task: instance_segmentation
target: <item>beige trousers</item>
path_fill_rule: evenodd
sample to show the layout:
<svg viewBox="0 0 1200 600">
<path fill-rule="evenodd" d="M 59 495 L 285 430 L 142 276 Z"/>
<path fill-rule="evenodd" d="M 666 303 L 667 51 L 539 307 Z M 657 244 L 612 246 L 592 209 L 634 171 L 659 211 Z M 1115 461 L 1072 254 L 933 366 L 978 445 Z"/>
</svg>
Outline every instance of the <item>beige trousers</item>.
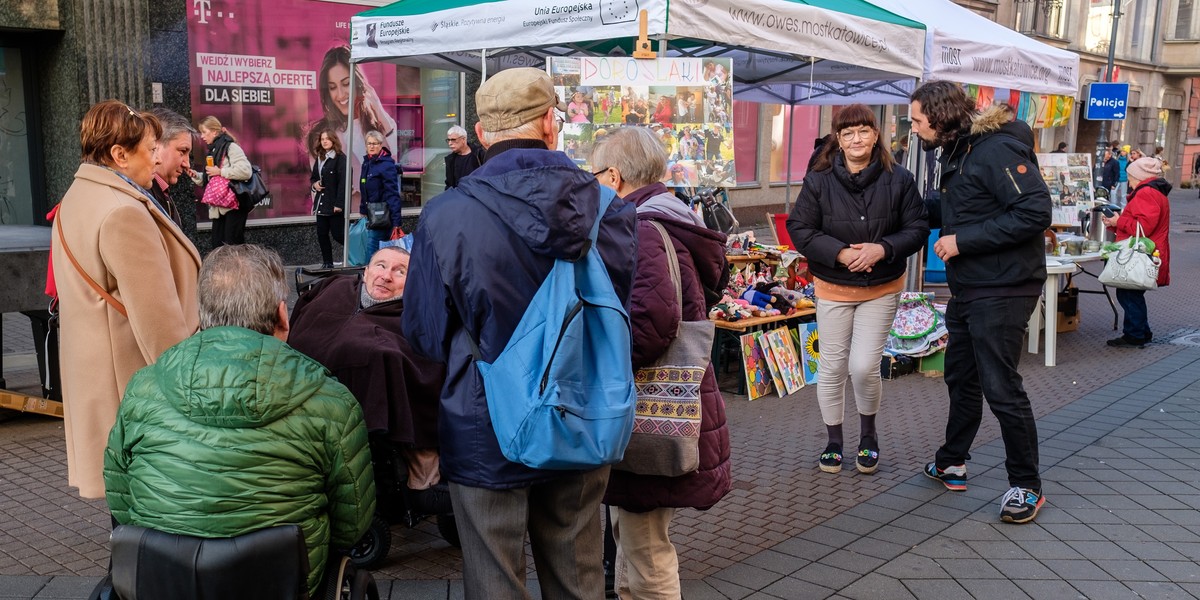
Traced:
<svg viewBox="0 0 1200 600">
<path fill-rule="evenodd" d="M 844 302 L 819 299 L 816 306 L 820 348 L 818 367 L 817 396 L 823 422 L 827 425 L 838 425 L 843 422 L 846 380 L 852 382 L 858 414 L 873 415 L 879 411 L 882 392 L 880 365 L 883 350 L 897 310 L 899 292 L 864 302 Z"/>
<path fill-rule="evenodd" d="M 615 562 L 615 578 L 616 590 L 621 600 L 681 600 L 678 557 L 669 537 L 669 527 L 675 513 L 676 508 L 662 508 L 642 513 L 631 512 L 617 507 L 609 507 L 617 552 Z"/>
</svg>

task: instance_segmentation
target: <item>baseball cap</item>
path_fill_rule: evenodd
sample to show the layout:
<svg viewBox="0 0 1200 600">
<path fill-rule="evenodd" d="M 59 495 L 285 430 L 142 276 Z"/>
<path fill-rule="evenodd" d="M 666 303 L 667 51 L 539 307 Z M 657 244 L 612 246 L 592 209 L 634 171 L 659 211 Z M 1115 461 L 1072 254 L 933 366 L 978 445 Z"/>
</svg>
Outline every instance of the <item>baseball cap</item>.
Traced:
<svg viewBox="0 0 1200 600">
<path fill-rule="evenodd" d="M 546 110 L 553 106 L 566 113 L 567 107 L 555 93 L 550 77 L 543 70 L 522 67 L 504 70 L 491 77 L 481 85 L 476 93 L 476 107 L 480 123 L 485 131 L 492 132 L 511 129 L 535 120 L 545 114 Z"/>
</svg>

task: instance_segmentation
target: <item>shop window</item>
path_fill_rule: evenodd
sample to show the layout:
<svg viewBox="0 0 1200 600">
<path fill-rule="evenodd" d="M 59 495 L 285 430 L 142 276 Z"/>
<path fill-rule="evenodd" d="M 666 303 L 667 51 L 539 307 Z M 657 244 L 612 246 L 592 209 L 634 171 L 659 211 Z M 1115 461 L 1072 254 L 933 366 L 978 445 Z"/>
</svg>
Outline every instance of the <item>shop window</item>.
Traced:
<svg viewBox="0 0 1200 600">
<path fill-rule="evenodd" d="M 1067 17 L 1070 12 L 1067 0 L 1016 0 L 1016 15 L 1017 30 L 1026 34 L 1033 34 L 1062 39 L 1066 37 Z"/>
<path fill-rule="evenodd" d="M 0 224 L 34 224 L 29 139 L 21 50 L 14 48 L 0 48 Z"/>
<path fill-rule="evenodd" d="M 770 125 L 771 129 L 771 140 L 770 183 L 787 183 L 790 177 L 791 183 L 800 183 L 806 173 L 808 161 L 814 150 L 814 141 L 819 135 L 821 109 L 817 106 L 794 106 L 768 105 L 773 114 Z M 789 157 L 789 130 L 791 134 L 791 148 Z"/>
<path fill-rule="evenodd" d="M 1195 40 L 1200 39 L 1200 0 L 1178 0 L 1178 4 L 1174 26 L 1174 39 L 1187 40 Z"/>
<path fill-rule="evenodd" d="M 759 113 L 760 105 L 756 103 L 735 100 L 733 102 L 733 114 L 736 181 L 738 185 L 754 185 L 758 183 L 758 169 Z"/>
</svg>

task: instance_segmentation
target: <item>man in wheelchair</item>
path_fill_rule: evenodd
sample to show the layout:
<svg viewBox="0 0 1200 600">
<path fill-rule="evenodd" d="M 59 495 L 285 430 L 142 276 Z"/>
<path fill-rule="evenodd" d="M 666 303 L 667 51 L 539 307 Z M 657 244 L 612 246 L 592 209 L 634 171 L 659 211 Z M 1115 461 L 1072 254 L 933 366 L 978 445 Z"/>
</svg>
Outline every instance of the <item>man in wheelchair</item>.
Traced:
<svg viewBox="0 0 1200 600">
<path fill-rule="evenodd" d="M 329 376 L 323 366 L 285 344 L 289 328 L 286 305 L 287 289 L 279 256 L 253 244 L 217 248 L 204 260 L 199 279 L 200 331 L 166 351 L 157 362 L 136 373 L 128 385 L 106 450 L 104 472 L 109 506 L 115 522 L 199 538 L 230 538 L 286 524 L 298 525 L 308 554 L 307 590 L 310 596 L 317 594 L 331 549 L 350 549 L 367 528 L 375 509 L 375 489 L 366 429 L 360 406 L 348 389 Z"/>
<path fill-rule="evenodd" d="M 406 481 L 401 490 L 409 507 L 425 516 L 452 512 L 447 484 L 440 482 L 437 424 L 440 393 L 445 377 L 445 366 L 417 355 L 402 334 L 401 321 L 409 253 L 395 246 L 384 246 L 370 258 L 362 275 L 331 276 L 300 296 L 292 312 L 290 345 L 327 367 L 340 382 L 347 386 L 362 406 L 377 465 L 378 485 L 385 486 L 383 478 L 391 474 L 378 470 L 380 464 L 388 464 L 387 456 L 399 454 L 398 468 L 408 470 L 395 479 Z"/>
</svg>

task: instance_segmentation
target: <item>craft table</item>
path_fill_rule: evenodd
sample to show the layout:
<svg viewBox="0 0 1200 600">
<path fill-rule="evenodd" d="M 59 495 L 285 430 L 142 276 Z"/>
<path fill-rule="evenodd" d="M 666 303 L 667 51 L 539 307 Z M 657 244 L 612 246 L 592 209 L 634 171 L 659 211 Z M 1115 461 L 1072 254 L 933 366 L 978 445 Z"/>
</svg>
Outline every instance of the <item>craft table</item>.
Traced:
<svg viewBox="0 0 1200 600">
<path fill-rule="evenodd" d="M 712 360 L 715 374 L 719 376 L 722 372 L 722 357 L 723 351 L 730 342 L 740 349 L 740 336 L 753 331 L 767 331 L 769 325 L 781 322 L 790 327 L 790 321 L 797 321 L 815 315 L 815 308 L 804 308 L 790 314 L 759 317 L 754 317 L 732 321 L 713 319 L 716 328 L 713 345 Z M 738 379 L 738 386 L 735 393 L 741 394 L 745 393 L 745 376 L 741 375 Z"/>
<path fill-rule="evenodd" d="M 1079 271 L 1090 276 L 1098 281 L 1100 271 L 1092 272 L 1084 265 L 1091 262 L 1099 262 L 1101 270 L 1103 266 L 1103 259 L 1099 251 L 1076 256 L 1072 255 L 1060 255 L 1047 258 L 1065 263 L 1070 262 L 1076 264 Z M 1101 290 L 1079 288 L 1079 293 L 1092 294 L 1102 294 L 1106 297 L 1114 317 L 1113 330 L 1117 329 L 1119 321 L 1119 315 L 1112 297 L 1105 285 L 1101 284 Z M 1074 274 L 1069 274 L 1065 286 L 1069 287 L 1072 283 Z"/>
<path fill-rule="evenodd" d="M 776 265 L 780 262 L 780 258 L 774 255 L 770 255 L 762 253 L 753 252 L 746 254 L 726 254 L 726 260 L 731 265 L 741 265 L 749 263 L 761 262 L 768 265 Z"/>
<path fill-rule="evenodd" d="M 1075 272 L 1078 267 L 1072 262 L 1061 263 L 1054 259 L 1060 257 L 1048 257 L 1046 269 L 1047 275 L 1042 296 L 1044 300 L 1045 316 L 1044 320 L 1042 313 L 1042 302 L 1033 310 L 1028 323 L 1028 352 L 1035 355 L 1038 351 L 1039 343 L 1039 334 L 1042 327 L 1042 322 L 1045 321 L 1045 366 L 1056 366 L 1057 310 L 1057 305 L 1060 275 L 1066 274 L 1069 276 Z"/>
</svg>

